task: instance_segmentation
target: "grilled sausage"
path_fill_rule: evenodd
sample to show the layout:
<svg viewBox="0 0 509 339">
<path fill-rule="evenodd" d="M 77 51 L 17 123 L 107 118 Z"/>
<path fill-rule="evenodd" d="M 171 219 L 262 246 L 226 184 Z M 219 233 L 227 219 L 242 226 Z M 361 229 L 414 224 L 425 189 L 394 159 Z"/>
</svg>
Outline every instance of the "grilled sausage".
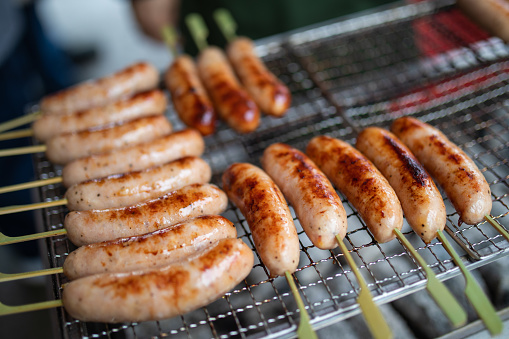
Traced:
<svg viewBox="0 0 509 339">
<path fill-rule="evenodd" d="M 291 103 L 291 94 L 287 87 L 280 81 L 267 69 L 262 61 L 255 53 L 253 41 L 248 38 L 244 37 L 239 37 L 232 41 L 227 48 L 227 55 L 242 83 L 261 110 L 267 114 L 279 117 L 285 114 Z"/>
<path fill-rule="evenodd" d="M 446 221 L 446 210 L 441 194 L 429 175 L 408 148 L 389 131 L 375 127 L 370 127 L 363 130 L 357 137 L 356 148 L 372 161 L 386 178 L 394 189 L 400 201 L 406 218 L 409 224 L 425 243 L 430 243 L 437 235 L 437 231 L 444 229 Z"/>
<path fill-rule="evenodd" d="M 299 241 L 295 226 L 287 204 L 283 195 L 278 187 L 264 171 L 253 165 L 245 163 L 234 163 L 222 175 L 223 187 L 229 198 L 240 210 L 246 219 L 250 228 L 255 246 L 263 262 L 268 269 L 271 277 L 282 275 L 287 271 L 293 273 L 297 268 L 299 261 Z"/>
<path fill-rule="evenodd" d="M 435 128 L 414 118 L 404 117 L 394 121 L 391 127 L 392 132 L 402 140 L 410 149 L 443 189 L 458 212 L 462 221 L 468 224 L 475 224 L 483 220 L 484 216 L 490 213 L 492 206 L 491 191 L 488 183 L 474 162 L 457 146 L 449 140 L 445 135 Z"/>
<path fill-rule="evenodd" d="M 59 134 L 77 132 L 100 126 L 123 122 L 147 116 L 162 114 L 164 113 L 167 105 L 167 101 L 163 92 L 159 90 L 154 90 L 146 92 L 140 93 L 132 97 L 116 101 L 107 105 L 77 112 L 73 114 L 43 115 L 33 123 L 32 128 L 34 136 L 40 141 L 44 142 Z"/>
<path fill-rule="evenodd" d="M 393 229 L 402 229 L 403 219 L 402 208 L 394 190 L 383 176 L 369 160 L 358 151 L 347 143 L 337 139 L 325 136 L 319 136 L 314 138 L 308 143 L 306 153 L 311 158 L 333 183 L 347 198 L 357 210 L 376 240 L 381 243 L 392 240 L 395 236 Z"/>
<path fill-rule="evenodd" d="M 235 76 L 222 50 L 216 47 L 208 47 L 200 53 L 197 64 L 198 70 L 204 85 L 221 119 L 225 121 L 229 126 L 238 132 L 243 133 L 253 132 L 258 126 L 260 122 L 260 114 L 259 109 L 247 92 L 242 88 Z"/>
<path fill-rule="evenodd" d="M 71 186 L 66 192 L 65 197 L 68 201 L 67 206 L 69 210 L 79 210 L 102 209 L 130 206 L 147 200 L 156 198 L 176 189 L 192 184 L 209 182 L 211 178 L 211 168 L 203 159 L 196 157 L 185 157 L 166 164 L 142 170 L 87 181 Z"/>
<path fill-rule="evenodd" d="M 75 318 L 84 321 L 107 322 L 116 322 L 158 320 L 184 314 L 210 303 L 232 289 L 250 273 L 254 263 L 253 251 L 241 239 L 224 239 L 192 258 L 161 268 L 124 273 L 106 273 L 94 275 L 72 281 L 64 287 L 62 298 L 63 304 L 67 312 Z"/>
<path fill-rule="evenodd" d="M 187 219 L 203 215 L 220 214 L 226 209 L 228 200 L 225 193 L 213 184 L 193 184 L 171 192 L 161 197 L 131 206 L 118 208 L 100 210 L 72 211 L 66 215 L 64 222 L 68 237 L 71 242 L 78 246 L 125 237 L 148 233 L 169 226 Z"/>
<path fill-rule="evenodd" d="M 67 187 L 87 180 L 105 177 L 110 175 L 140 170 L 159 165 L 187 156 L 200 156 L 204 151 L 205 146 L 203 138 L 200 133 L 195 130 L 189 129 L 176 132 L 152 141 L 104 154 L 94 155 L 84 158 L 78 159 L 66 165 L 62 171 L 63 184 Z"/>
<path fill-rule="evenodd" d="M 165 116 L 161 115 L 156 115 L 149 117 L 145 117 L 126 122 L 126 123 L 73 133 L 60 134 L 48 140 L 46 144 L 46 155 L 50 161 L 56 164 L 64 165 L 77 159 L 97 154 L 105 153 L 150 141 L 168 134 L 172 131 L 172 126 Z"/>
<path fill-rule="evenodd" d="M 137 93 L 156 88 L 159 80 L 159 74 L 157 70 L 152 64 L 141 62 L 132 65 L 111 75 L 92 81 L 84 82 L 43 98 L 40 103 L 40 109 L 43 114 L 67 114 L 100 106 L 131 96 Z"/>
<path fill-rule="evenodd" d="M 176 111 L 179 117 L 187 126 L 195 128 L 203 135 L 209 135 L 214 133 L 216 127 L 217 119 L 216 113 L 213 106 L 199 77 L 196 66 L 192 58 L 187 55 L 182 55 L 177 57 L 168 70 L 165 75 L 165 82 L 167 87 L 171 94 L 171 98 Z"/>
<path fill-rule="evenodd" d="M 341 239 L 345 236 L 347 228 L 347 217 L 341 201 L 331 183 L 319 168 L 302 152 L 285 144 L 276 143 L 265 149 L 261 161 L 263 169 L 271 176 L 293 207 L 305 232 L 314 245 L 321 249 L 331 249 L 338 246 L 335 236 L 339 235 Z"/>
<path fill-rule="evenodd" d="M 183 259 L 222 239 L 229 238 L 237 238 L 237 233 L 235 227 L 228 219 L 215 215 L 198 217 L 166 228 L 142 235 L 124 238 L 82 246 L 69 254 L 64 263 L 63 268 L 64 274 L 71 280 L 99 273 L 114 272 L 126 272 L 149 268 L 161 267 Z"/>
</svg>

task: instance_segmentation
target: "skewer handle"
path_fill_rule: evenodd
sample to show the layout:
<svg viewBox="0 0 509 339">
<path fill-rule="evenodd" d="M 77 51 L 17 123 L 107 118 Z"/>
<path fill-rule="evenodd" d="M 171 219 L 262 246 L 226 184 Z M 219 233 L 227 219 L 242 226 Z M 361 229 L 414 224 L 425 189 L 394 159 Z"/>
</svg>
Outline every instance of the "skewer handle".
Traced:
<svg viewBox="0 0 509 339">
<path fill-rule="evenodd" d="M 17 205 L 2 207 L 0 209 L 0 215 L 2 215 L 21 212 L 39 209 L 52 207 L 66 205 L 68 201 L 65 198 L 63 199 L 53 201 L 36 203 L 23 205 Z"/>
<path fill-rule="evenodd" d="M 407 249 L 425 272 L 427 279 L 427 283 L 426 288 L 437 304 L 455 327 L 463 326 L 467 320 L 467 314 L 457 300 L 440 280 L 436 276 L 419 253 L 415 249 L 411 244 L 397 228 L 394 231 L 397 237 Z"/>
<path fill-rule="evenodd" d="M 0 132 L 2 132 L 7 131 L 12 129 L 29 123 L 34 121 L 41 115 L 41 111 L 35 111 L 35 112 L 22 116 L 0 124 Z"/>
<path fill-rule="evenodd" d="M 51 300 L 53 301 L 48 301 L 30 304 L 15 306 L 11 306 L 0 303 L 0 316 L 27 312 L 46 309 L 63 306 L 62 300 Z"/>
<path fill-rule="evenodd" d="M 0 136 L 0 141 L 6 140 L 19 139 L 17 138 L 29 137 L 33 136 L 33 132 L 32 129 L 19 129 L 21 130 L 17 130 L 9 132 L 1 133 Z"/>
<path fill-rule="evenodd" d="M 340 237 L 336 234 L 336 239 L 341 251 L 344 255 L 352 271 L 357 279 L 360 289 L 357 301 L 362 311 L 369 328 L 374 338 L 379 339 L 388 338 L 392 338 L 392 333 L 390 328 L 386 322 L 379 308 L 374 302 L 371 294 L 367 285 L 354 260 L 347 248 Z"/>
<path fill-rule="evenodd" d="M 0 157 L 3 157 L 17 155 L 30 154 L 42 152 L 45 152 L 47 149 L 46 145 L 42 144 L 43 145 L 37 145 L 7 149 L 0 150 Z"/>
<path fill-rule="evenodd" d="M 446 250 L 451 256 L 456 264 L 460 269 L 464 276 L 466 281 L 465 294 L 481 319 L 487 328 L 493 336 L 500 334 L 503 329 L 503 324 L 495 309 L 481 288 L 468 270 L 459 256 L 445 236 L 442 231 L 438 230 L 438 237 Z"/>
<path fill-rule="evenodd" d="M 196 13 L 192 13 L 187 15 L 185 20 L 191 34 L 195 43 L 200 51 L 204 50 L 208 46 L 207 39 L 209 33 L 205 23 L 201 15 Z"/>
<path fill-rule="evenodd" d="M 19 236 L 13 237 L 7 236 L 0 232 L 0 245 L 5 245 L 23 242 L 27 241 L 40 239 L 54 236 L 63 235 L 67 233 L 66 229 L 59 229 L 57 230 L 49 231 L 32 234 L 23 236 Z"/>
<path fill-rule="evenodd" d="M 30 272 L 16 273 L 11 274 L 3 273 L 0 272 L 0 283 L 3 282 L 12 281 L 16 280 L 36 277 L 54 274 L 58 274 L 63 273 L 63 268 L 59 267 L 55 267 L 57 268 L 52 268 L 35 271 Z"/>
<path fill-rule="evenodd" d="M 318 339 L 316 334 L 310 323 L 310 319 L 296 285 L 294 279 L 289 271 L 285 271 L 285 276 L 290 287 L 293 295 L 295 299 L 300 312 L 300 320 L 299 325 L 297 331 L 298 338 L 305 339 L 303 338 L 310 339 Z"/>
<path fill-rule="evenodd" d="M 37 180 L 25 183 L 17 184 L 8 186 L 0 187 L 0 194 L 17 191 L 32 188 L 44 186 L 54 184 L 61 183 L 62 181 L 62 177 L 55 177 L 53 178 Z"/>
<path fill-rule="evenodd" d="M 489 215 L 485 215 L 485 220 L 487 220 L 498 232 L 502 234 L 507 241 L 509 241 L 509 234 L 501 224 Z"/>
<path fill-rule="evenodd" d="M 216 10 L 213 14 L 214 19 L 219 28 L 226 39 L 229 42 L 236 38 L 237 25 L 230 12 L 227 9 L 221 8 Z"/>
<path fill-rule="evenodd" d="M 167 45 L 174 58 L 178 55 L 177 47 L 178 35 L 174 27 L 170 26 L 171 25 L 166 25 L 162 28 L 161 33 L 166 45 Z"/>
</svg>

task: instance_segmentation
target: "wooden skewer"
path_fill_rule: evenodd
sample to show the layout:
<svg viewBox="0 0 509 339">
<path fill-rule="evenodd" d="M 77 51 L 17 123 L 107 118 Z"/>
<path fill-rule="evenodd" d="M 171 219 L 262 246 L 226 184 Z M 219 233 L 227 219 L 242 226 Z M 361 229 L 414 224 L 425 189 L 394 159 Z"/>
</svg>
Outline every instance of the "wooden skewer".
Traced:
<svg viewBox="0 0 509 339">
<path fill-rule="evenodd" d="M 0 157 L 12 156 L 15 155 L 30 154 L 42 152 L 45 152 L 47 149 L 46 145 L 34 145 L 32 146 L 20 147 L 0 150 Z"/>
<path fill-rule="evenodd" d="M 194 42 L 200 51 L 208 47 L 207 38 L 209 33 L 205 23 L 203 19 L 200 14 L 194 13 L 190 13 L 192 14 L 187 15 L 185 20 L 190 32 Z"/>
<path fill-rule="evenodd" d="M 468 270 L 459 256 L 448 241 L 443 232 L 439 230 L 438 233 L 438 237 L 445 249 L 451 256 L 456 264 L 460 269 L 466 280 L 465 294 L 481 319 L 487 328 L 493 336 L 501 333 L 503 329 L 503 324 L 495 309 L 481 288 Z"/>
<path fill-rule="evenodd" d="M 6 305 L 0 302 L 0 316 L 27 312 L 41 310 L 63 306 L 62 300 L 58 299 L 60 300 L 55 300 L 36 303 L 16 306 L 12 306 Z"/>
<path fill-rule="evenodd" d="M 310 319 L 303 302 L 294 280 L 290 272 L 285 270 L 285 276 L 290 287 L 293 295 L 295 299 L 300 312 L 300 320 L 299 325 L 297 331 L 298 338 L 302 338 L 316 339 L 318 338 L 315 332 L 310 323 Z"/>
<path fill-rule="evenodd" d="M 382 314 L 377 306 L 374 302 L 368 287 L 354 260 L 341 238 L 336 234 L 336 239 L 339 246 L 354 274 L 359 284 L 359 288 L 360 290 L 358 295 L 357 302 L 359 305 L 370 330 L 374 338 L 379 339 L 392 338 L 392 333 Z"/>
<path fill-rule="evenodd" d="M 44 208 L 54 207 L 59 206 L 65 205 L 69 202 L 66 198 L 57 200 L 45 202 L 35 203 L 23 205 L 17 205 L 2 207 L 0 209 L 0 215 L 10 214 L 15 213 L 34 210 Z"/>
<path fill-rule="evenodd" d="M 501 224 L 492 217 L 489 215 L 485 215 L 485 220 L 489 222 L 498 232 L 502 234 L 507 241 L 509 241 L 509 234 Z"/>
<path fill-rule="evenodd" d="M 0 124 L 0 132 L 4 132 L 23 125 L 27 124 L 36 120 L 42 113 L 39 111 L 35 111 L 35 112 L 22 116 Z"/>
<path fill-rule="evenodd" d="M 38 187 L 54 184 L 61 183 L 63 179 L 61 178 L 63 177 L 55 177 L 51 178 L 32 181 L 30 182 L 12 185 L 8 186 L 0 187 L 0 194 L 5 193 L 17 191 L 25 189 L 33 188 Z"/>
<path fill-rule="evenodd" d="M 21 130 L 17 130 L 9 132 L 1 133 L 0 136 L 0 141 L 8 140 L 26 137 L 30 137 L 34 135 L 32 129 L 19 129 Z"/>
<path fill-rule="evenodd" d="M 213 16 L 216 23 L 220 29 L 223 35 L 226 39 L 229 42 L 233 41 L 236 37 L 237 25 L 230 12 L 227 9 L 221 8 L 214 11 Z"/>
<path fill-rule="evenodd" d="M 30 272 L 16 273 L 11 274 L 3 273 L 0 272 L 0 282 L 14 281 L 15 280 L 30 278 L 48 275 L 54 274 L 58 274 L 63 273 L 63 268 L 59 267 L 55 267 L 57 268 L 52 268 L 35 271 Z"/>
<path fill-rule="evenodd" d="M 67 234 L 67 233 L 66 229 L 59 229 L 57 230 L 49 231 L 31 234 L 29 235 L 19 236 L 13 237 L 7 236 L 0 232 L 0 245 L 5 245 L 17 243 L 34 240 L 55 236 Z"/>
<path fill-rule="evenodd" d="M 458 327 L 464 325 L 467 320 L 467 314 L 457 300 L 440 280 L 436 276 L 428 266 L 426 262 L 415 249 L 412 245 L 398 229 L 394 229 L 394 232 L 397 237 L 418 263 L 425 273 L 427 278 L 427 283 L 426 288 L 437 304 L 442 310 L 454 327 Z"/>
</svg>

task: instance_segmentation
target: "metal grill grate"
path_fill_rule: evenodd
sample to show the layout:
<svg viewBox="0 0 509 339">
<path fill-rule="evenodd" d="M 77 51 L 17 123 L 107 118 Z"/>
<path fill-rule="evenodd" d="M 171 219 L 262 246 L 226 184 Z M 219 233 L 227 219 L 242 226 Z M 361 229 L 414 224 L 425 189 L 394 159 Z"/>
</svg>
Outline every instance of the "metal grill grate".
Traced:
<svg viewBox="0 0 509 339">
<path fill-rule="evenodd" d="M 461 147 L 477 162 L 491 186 L 494 202 L 492 215 L 504 225 L 509 225 L 509 93 L 509 48 L 498 39 L 489 37 L 462 17 L 448 0 L 392 6 L 387 9 L 259 42 L 258 50 L 271 70 L 291 88 L 294 103 L 286 116 L 279 119 L 264 117 L 260 128 L 252 134 L 240 136 L 222 125 L 214 136 L 206 138 L 207 149 L 204 157 L 213 169 L 213 182 L 219 185 L 222 171 L 233 162 L 250 162 L 258 166 L 262 151 L 271 143 L 284 142 L 301 149 L 316 135 L 325 134 L 353 143 L 358 132 L 369 124 L 387 128 L 396 117 L 412 114 L 436 126 Z M 62 309 L 57 310 L 61 335 L 66 338 L 167 337 L 213 337 L 217 338 L 290 337 L 294 335 L 298 321 L 297 307 L 284 278 L 269 279 L 267 271 L 257 256 L 252 272 L 235 290 L 208 306 L 185 315 L 164 321 L 124 324 L 106 324 L 84 323 L 73 319 Z M 315 248 L 303 232 L 299 222 L 295 217 L 301 244 L 300 265 L 295 277 L 316 329 L 340 321 L 360 312 L 355 300 L 357 295 L 357 281 L 338 250 L 326 251 Z M 378 302 L 388 302 L 425 287 L 425 277 L 397 239 L 383 245 L 376 243 L 349 202 L 342 198 L 348 217 L 348 233 L 345 240 Z M 449 233 L 464 249 L 466 264 L 476 268 L 506 255 L 509 244 L 486 223 L 474 226 L 458 225 L 458 215 L 446 200 Z M 425 246 L 405 222 L 404 233 L 440 278 L 446 279 L 460 274 L 447 253 L 437 241 Z M 62 236 L 46 240 L 51 267 L 60 267 L 73 246 Z M 240 238 L 255 249 L 245 218 L 231 205 L 223 215 L 236 224 Z M 43 223 L 47 230 L 62 228 L 66 208 L 52 208 L 43 211 Z M 35 160 L 40 178 L 61 174 L 41 154 Z M 63 187 L 57 185 L 40 188 L 42 200 L 54 200 L 63 196 Z M 56 298 L 60 298 L 61 287 L 67 280 L 59 275 L 52 278 Z M 181 125 L 171 109 L 167 114 L 178 130 Z"/>
</svg>

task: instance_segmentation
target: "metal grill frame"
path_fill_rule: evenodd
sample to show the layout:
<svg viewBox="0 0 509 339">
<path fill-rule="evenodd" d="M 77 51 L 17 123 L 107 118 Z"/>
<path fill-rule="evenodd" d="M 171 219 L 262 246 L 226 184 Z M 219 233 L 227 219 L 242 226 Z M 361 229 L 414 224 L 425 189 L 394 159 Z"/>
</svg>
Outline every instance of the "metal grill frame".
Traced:
<svg viewBox="0 0 509 339">
<path fill-rule="evenodd" d="M 431 1 L 422 3 L 408 4 L 398 3 L 365 13 L 258 41 L 257 50 L 268 66 L 292 91 L 293 103 L 287 115 L 279 119 L 264 116 L 258 130 L 248 135 L 239 135 L 222 124 L 214 136 L 206 138 L 206 151 L 203 157 L 213 168 L 212 182 L 220 186 L 221 173 L 233 162 L 249 162 L 259 166 L 259 158 L 264 149 L 273 142 L 284 142 L 302 150 L 313 136 L 324 134 L 342 139 L 352 144 L 361 129 L 370 125 L 386 127 L 397 117 L 411 114 L 439 128 L 473 158 L 487 177 L 493 190 L 494 216 L 504 226 L 509 225 L 509 122 L 509 48 L 496 38 L 486 38 L 473 43 L 464 42 L 461 35 L 447 27 L 439 18 L 455 9 L 450 1 Z M 107 324 L 85 323 L 73 319 L 61 308 L 55 310 L 61 338 L 172 337 L 209 337 L 222 338 L 293 337 L 298 323 L 298 310 L 284 278 L 269 279 L 267 271 L 256 254 L 255 266 L 246 280 L 219 300 L 204 308 L 166 321 L 126 324 Z M 301 257 L 299 268 L 294 275 L 315 328 L 319 329 L 359 314 L 360 310 L 355 301 L 358 287 L 355 278 L 339 250 L 323 251 L 314 247 L 304 233 L 292 209 L 300 239 Z M 376 243 L 355 210 L 340 193 L 347 212 L 349 228 L 345 240 L 378 304 L 387 303 L 424 288 L 426 281 L 423 273 L 397 239 L 385 244 Z M 474 269 L 507 256 L 509 244 L 485 222 L 474 226 L 458 225 L 458 216 L 445 197 L 448 215 L 447 225 L 449 236 L 455 240 L 468 268 Z M 427 246 L 414 234 L 405 221 L 404 233 L 442 281 L 461 274 L 437 240 Z M 437 50 L 433 55 L 423 55 L 421 47 L 406 40 L 416 22 L 430 24 L 451 48 L 446 51 Z M 65 236 L 45 239 L 50 267 L 61 267 L 67 255 L 74 249 Z M 231 204 L 223 215 L 235 223 L 239 236 L 254 250 L 249 228 L 242 214 Z M 43 230 L 62 229 L 66 207 L 41 210 Z M 33 157 L 38 178 L 62 175 L 41 153 Z M 60 184 L 39 188 L 42 201 L 58 200 L 65 192 Z M 52 277 L 54 298 L 60 298 L 62 286 L 67 280 L 60 274 Z M 357 65 L 360 50 L 343 51 L 338 48 L 352 43 L 356 46 L 363 46 L 364 70 Z M 183 127 L 170 106 L 167 115 L 177 130 Z M 368 56 L 375 48 L 383 60 L 378 66 L 373 58 L 370 65 Z M 408 50 L 403 53 L 394 44 L 400 36 Z M 338 68 L 352 71 L 347 76 L 337 73 Z M 380 44 L 380 37 L 389 39 L 388 45 Z"/>
</svg>

